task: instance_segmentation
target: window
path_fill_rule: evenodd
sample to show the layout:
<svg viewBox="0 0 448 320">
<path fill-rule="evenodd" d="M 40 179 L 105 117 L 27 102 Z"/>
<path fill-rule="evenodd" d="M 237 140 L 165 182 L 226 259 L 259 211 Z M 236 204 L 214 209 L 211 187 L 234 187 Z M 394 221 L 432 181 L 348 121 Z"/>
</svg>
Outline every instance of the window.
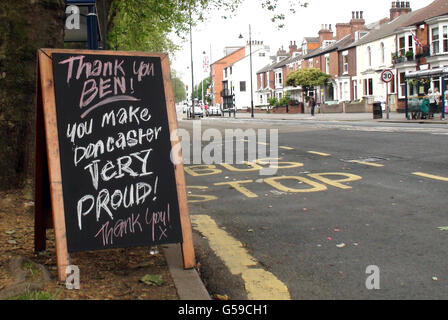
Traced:
<svg viewBox="0 0 448 320">
<path fill-rule="evenodd" d="M 230 67 L 230 75 L 232 75 L 232 67 Z"/>
<path fill-rule="evenodd" d="M 353 100 L 357 100 L 358 99 L 357 96 L 358 96 L 357 91 L 357 81 L 355 80 L 353 80 Z"/>
<path fill-rule="evenodd" d="M 312 69 L 313 65 L 313 59 L 309 59 L 308 61 L 309 63 L 309 67 L 311 67 Z"/>
<path fill-rule="evenodd" d="M 403 72 L 401 73 L 400 74 L 399 80 L 400 84 L 400 96 L 404 97 L 405 95 L 405 85 L 406 87 L 405 80 L 405 72 Z"/>
<path fill-rule="evenodd" d="M 342 94 L 343 92 L 342 86 L 342 82 L 340 83 L 339 84 L 339 100 L 342 100 L 343 96 Z"/>
<path fill-rule="evenodd" d="M 372 66 L 372 54 L 370 45 L 367 49 L 368 66 Z"/>
<path fill-rule="evenodd" d="M 384 43 L 382 43 L 380 44 L 380 48 L 381 62 L 383 66 L 385 63 L 385 50 Z"/>
<path fill-rule="evenodd" d="M 330 59 L 327 55 L 327 57 L 325 57 L 326 69 L 326 73 L 329 74 L 330 72 Z"/>
<path fill-rule="evenodd" d="M 344 55 L 343 56 L 343 70 L 344 74 L 348 74 L 349 70 L 348 59 L 348 54 Z"/>
<path fill-rule="evenodd" d="M 224 71 L 225 78 L 227 78 L 228 75 L 227 68 L 225 68 Z"/>
<path fill-rule="evenodd" d="M 260 104 L 263 104 L 263 95 L 260 95 L 259 98 Z"/>
<path fill-rule="evenodd" d="M 244 81 L 240 81 L 240 92 L 246 92 L 246 82 Z"/>
<path fill-rule="evenodd" d="M 373 79 L 371 78 L 367 79 L 364 79 L 364 95 L 367 96 L 372 96 L 373 94 Z"/>
<path fill-rule="evenodd" d="M 443 43 L 443 52 L 448 52 L 448 26 L 443 26 L 443 39 L 442 37 Z"/>
<path fill-rule="evenodd" d="M 262 53 L 259 53 L 259 57 L 265 57 L 265 53 L 264 52 L 260 52 Z"/>
<path fill-rule="evenodd" d="M 405 41 L 405 37 L 400 37 L 399 40 L 399 50 L 400 56 L 405 56 L 405 48 L 406 46 Z"/>
<path fill-rule="evenodd" d="M 431 32 L 432 46 L 432 50 L 433 54 L 437 54 L 440 52 L 439 47 L 439 28 L 437 27 L 438 28 L 433 28 Z"/>
<path fill-rule="evenodd" d="M 408 44 L 407 51 L 411 51 L 411 52 L 415 51 L 413 49 L 413 43 L 414 41 L 412 36 L 411 34 L 408 38 Z"/>
<path fill-rule="evenodd" d="M 282 81 L 282 73 L 278 73 L 276 74 L 277 76 L 277 82 L 280 86 L 283 82 Z"/>
</svg>

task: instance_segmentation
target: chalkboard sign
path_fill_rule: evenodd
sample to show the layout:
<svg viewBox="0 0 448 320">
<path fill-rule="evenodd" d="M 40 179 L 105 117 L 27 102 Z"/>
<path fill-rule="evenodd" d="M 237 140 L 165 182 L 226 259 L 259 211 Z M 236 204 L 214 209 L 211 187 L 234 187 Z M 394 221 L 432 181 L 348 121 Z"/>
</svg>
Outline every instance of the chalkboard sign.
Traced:
<svg viewBox="0 0 448 320">
<path fill-rule="evenodd" d="M 171 139 L 177 128 L 167 54 L 156 54 L 102 51 L 39 50 L 39 71 L 38 96 L 42 101 L 42 109 L 45 132 L 53 222 L 56 236 L 56 250 L 64 256 L 70 252 L 173 243 L 183 243 L 184 267 L 194 267 L 194 257 L 190 225 L 186 203 L 185 181 L 182 164 L 173 165 L 171 151 L 177 139 Z M 68 259 L 63 258 L 58 265 L 66 263 Z"/>
</svg>

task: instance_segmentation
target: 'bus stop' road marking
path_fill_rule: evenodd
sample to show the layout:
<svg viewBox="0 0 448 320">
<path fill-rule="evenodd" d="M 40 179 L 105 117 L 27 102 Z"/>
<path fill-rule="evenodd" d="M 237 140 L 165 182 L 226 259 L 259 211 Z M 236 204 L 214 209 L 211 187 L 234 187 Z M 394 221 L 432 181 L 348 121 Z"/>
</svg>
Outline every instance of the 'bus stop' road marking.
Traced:
<svg viewBox="0 0 448 320">
<path fill-rule="evenodd" d="M 442 181 L 448 182 L 448 178 L 446 177 L 437 176 L 437 175 L 428 174 L 421 172 L 415 172 L 412 174 L 419 176 L 431 179 Z"/>
<path fill-rule="evenodd" d="M 239 241 L 235 239 L 223 230 L 219 228 L 214 220 L 210 217 L 206 215 L 190 215 L 194 229 L 196 229 L 208 239 L 210 246 L 215 253 L 225 264 L 229 269 L 232 274 L 241 276 L 245 284 L 245 288 L 247 292 L 249 300 L 291 300 L 289 291 L 285 284 L 278 279 L 271 273 L 259 267 L 256 259 L 251 256 Z"/>
<path fill-rule="evenodd" d="M 314 151 L 308 151 L 308 153 L 322 156 L 327 157 L 331 155 L 326 153 Z"/>
<path fill-rule="evenodd" d="M 365 165 L 376 167 L 384 167 L 384 165 L 382 164 L 375 163 L 363 161 L 357 160 L 349 160 L 351 161 L 347 161 L 351 163 L 356 163 L 360 164 Z"/>
</svg>

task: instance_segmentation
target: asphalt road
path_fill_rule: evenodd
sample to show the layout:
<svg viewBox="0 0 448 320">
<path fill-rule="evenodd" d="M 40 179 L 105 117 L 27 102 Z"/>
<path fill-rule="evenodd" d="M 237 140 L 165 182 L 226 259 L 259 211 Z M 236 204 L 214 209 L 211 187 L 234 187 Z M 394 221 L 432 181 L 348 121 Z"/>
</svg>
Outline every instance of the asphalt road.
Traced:
<svg viewBox="0 0 448 320">
<path fill-rule="evenodd" d="M 277 173 L 273 176 L 261 176 L 258 167 L 266 167 L 265 162 L 228 166 L 217 164 L 199 166 L 195 164 L 186 165 L 186 178 L 189 192 L 190 210 L 195 232 L 195 244 L 202 276 L 211 294 L 228 294 L 232 299 L 273 298 L 285 298 L 298 299 L 448 299 L 448 293 L 448 125 L 378 123 L 371 121 L 362 122 L 286 121 L 210 119 L 201 121 L 202 130 L 216 127 L 224 137 L 225 129 L 278 129 L 279 161 Z M 366 273 L 367 266 L 377 266 L 379 271 L 379 289 L 366 289 L 366 280 L 372 273 Z M 192 133 L 193 121 L 180 121 L 179 126 Z M 253 262 L 244 264 L 246 259 Z"/>
</svg>

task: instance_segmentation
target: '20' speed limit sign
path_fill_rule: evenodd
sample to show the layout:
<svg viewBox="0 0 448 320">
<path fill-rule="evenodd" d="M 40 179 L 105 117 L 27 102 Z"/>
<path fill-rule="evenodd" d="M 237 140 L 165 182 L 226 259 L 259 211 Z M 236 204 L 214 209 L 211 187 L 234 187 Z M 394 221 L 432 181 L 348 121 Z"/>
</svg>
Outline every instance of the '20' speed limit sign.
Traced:
<svg viewBox="0 0 448 320">
<path fill-rule="evenodd" d="M 382 81 L 387 83 L 392 81 L 394 77 L 394 75 L 392 71 L 393 70 L 384 70 L 381 74 L 381 79 Z"/>
</svg>

